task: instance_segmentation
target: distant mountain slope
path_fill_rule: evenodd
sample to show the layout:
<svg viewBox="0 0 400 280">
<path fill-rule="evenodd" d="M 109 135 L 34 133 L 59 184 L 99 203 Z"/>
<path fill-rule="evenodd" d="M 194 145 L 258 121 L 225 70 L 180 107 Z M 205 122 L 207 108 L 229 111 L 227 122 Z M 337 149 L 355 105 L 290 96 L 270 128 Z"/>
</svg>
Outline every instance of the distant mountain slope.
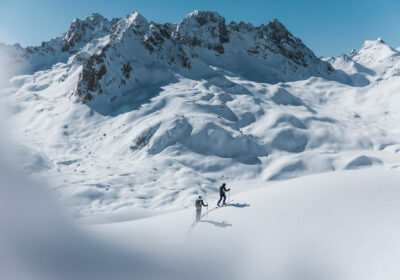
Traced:
<svg viewBox="0 0 400 280">
<path fill-rule="evenodd" d="M 361 84 L 367 80 L 371 82 L 400 75 L 400 52 L 386 44 L 380 37 L 376 40 L 367 40 L 358 51 L 352 50 L 349 55 L 342 55 L 336 58 L 332 57 L 328 58 L 321 59 L 328 62 L 336 69 L 341 70 L 351 76 L 354 81 L 359 81 Z"/>
<path fill-rule="evenodd" d="M 59 62 L 83 66 L 75 93 L 85 102 L 90 102 L 96 97 L 108 102 L 114 101 L 121 95 L 149 84 L 168 83 L 176 74 L 199 79 L 217 75 L 213 67 L 217 67 L 253 80 L 273 83 L 303 79 L 313 76 L 334 77 L 334 70 L 329 64 L 318 59 L 311 50 L 304 45 L 301 40 L 293 36 L 278 20 L 256 27 L 242 22 L 238 24 L 233 22 L 226 26 L 224 18 L 214 12 L 202 11 L 195 11 L 188 15 L 178 24 L 158 24 L 148 21 L 138 13 L 133 13 L 125 18 L 109 20 L 96 13 L 82 20 L 75 19 L 67 33 L 48 42 L 43 42 L 41 46 L 25 48 L 15 47 L 18 54 L 27 60 L 27 68 L 34 70 L 45 69 Z"/>
<path fill-rule="evenodd" d="M 73 22 L 67 33 L 38 47 L 28 48 L 0 45 L 2 56 L 8 59 L 7 77 L 12 77 L 8 88 L 1 91 L 2 100 L 6 101 L 12 124 L 10 131 L 22 147 L 14 158 L 19 160 L 24 171 L 41 177 L 47 176 L 78 218 L 132 208 L 144 217 L 162 209 L 175 209 L 191 205 L 196 195 L 214 193 L 221 181 L 232 182 L 256 178 L 266 181 L 281 180 L 314 173 L 381 165 L 397 166 L 400 132 L 395 128 L 399 120 L 397 106 L 399 81 L 396 75 L 396 51 L 379 42 L 367 44 L 366 49 L 352 55 L 329 59 L 336 68 L 318 58 L 277 20 L 257 27 L 244 23 L 227 23 L 218 13 L 194 11 L 177 24 L 156 24 L 135 13 L 121 19 L 108 20 L 97 14 Z M 376 67 L 366 60 L 368 53 L 382 57 Z"/>
</svg>

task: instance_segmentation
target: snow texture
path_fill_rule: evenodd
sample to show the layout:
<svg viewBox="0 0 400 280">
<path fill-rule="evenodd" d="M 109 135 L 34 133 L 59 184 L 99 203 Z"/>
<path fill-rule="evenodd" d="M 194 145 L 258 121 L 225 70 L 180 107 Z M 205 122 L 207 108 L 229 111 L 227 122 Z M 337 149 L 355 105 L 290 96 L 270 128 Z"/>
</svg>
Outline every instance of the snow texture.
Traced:
<svg viewBox="0 0 400 280">
<path fill-rule="evenodd" d="M 194 11 L 178 23 L 157 24 L 135 12 L 125 17 L 109 20 L 98 14 L 74 20 L 66 33 L 37 47 L 28 47 L 0 45 L 2 95 L 11 123 L 10 135 L 19 145 L 14 157 L 25 174 L 49 178 L 54 189 L 76 218 L 85 221 L 105 221 L 144 217 L 165 211 L 181 209 L 192 205 L 197 196 L 215 192 L 221 181 L 232 182 L 251 179 L 276 181 L 317 173 L 375 166 L 397 167 L 399 149 L 399 114 L 400 60 L 399 51 L 389 46 L 381 39 L 365 42 L 361 49 L 336 58 L 319 58 L 277 20 L 258 26 L 243 22 L 226 24 L 225 19 L 215 12 Z"/>
</svg>

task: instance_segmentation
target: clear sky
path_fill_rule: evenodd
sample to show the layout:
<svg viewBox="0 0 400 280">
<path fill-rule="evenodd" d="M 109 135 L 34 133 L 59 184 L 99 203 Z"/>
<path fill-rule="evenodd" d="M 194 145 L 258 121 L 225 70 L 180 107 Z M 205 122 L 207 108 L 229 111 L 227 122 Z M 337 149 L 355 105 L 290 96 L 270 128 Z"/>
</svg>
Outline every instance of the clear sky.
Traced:
<svg viewBox="0 0 400 280">
<path fill-rule="evenodd" d="M 216 11 L 226 18 L 228 24 L 231 20 L 250 22 L 256 25 L 266 23 L 274 18 L 278 18 L 295 36 L 299 37 L 319 56 L 334 56 L 344 53 L 348 53 L 351 48 L 359 49 L 365 40 L 381 37 L 390 45 L 394 47 L 400 47 L 400 0 L 275 0 L 204 0 L 200 1 L 188 0 L 0 0 L 0 42 L 11 44 L 17 42 L 24 46 L 35 45 L 55 37 L 68 30 L 71 21 L 75 18 L 82 18 L 92 13 L 97 12 L 109 18 L 116 17 L 122 17 L 134 11 L 140 12 L 149 20 L 160 22 L 178 22 L 187 14 L 195 9 Z"/>
</svg>

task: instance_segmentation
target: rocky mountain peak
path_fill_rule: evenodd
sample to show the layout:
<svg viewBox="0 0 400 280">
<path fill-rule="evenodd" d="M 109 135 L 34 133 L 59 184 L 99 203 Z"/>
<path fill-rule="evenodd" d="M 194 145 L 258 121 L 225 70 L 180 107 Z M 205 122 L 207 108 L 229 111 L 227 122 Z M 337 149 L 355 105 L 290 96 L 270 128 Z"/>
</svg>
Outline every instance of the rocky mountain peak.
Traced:
<svg viewBox="0 0 400 280">
<path fill-rule="evenodd" d="M 36 69 L 42 69 L 59 62 L 83 65 L 76 89 L 76 93 L 85 103 L 99 97 L 105 102 L 114 102 L 119 96 L 150 83 L 165 83 L 176 73 L 181 75 L 199 78 L 215 75 L 215 66 L 251 80 L 273 83 L 306 78 L 314 75 L 328 77 L 334 70 L 329 63 L 319 60 L 310 49 L 288 31 L 284 25 L 276 19 L 265 25 L 255 27 L 249 23 L 238 23 L 232 22 L 227 26 L 224 17 L 215 12 L 196 10 L 189 14 L 178 24 L 167 23 L 163 24 L 148 21 L 141 14 L 134 12 L 124 18 L 109 20 L 96 13 L 81 20 L 75 19 L 67 33 L 38 47 L 24 49 L 27 58 Z M 163 68 L 157 76 L 153 74 Z"/>
<path fill-rule="evenodd" d="M 241 21 L 238 23 L 237 23 L 233 21 L 228 25 L 228 29 L 229 31 L 244 32 L 250 32 L 254 31 L 255 28 L 254 27 L 251 23 L 246 23 L 242 21 Z"/>
<path fill-rule="evenodd" d="M 119 38 L 121 39 L 124 35 L 125 32 L 130 33 L 132 33 L 136 35 L 143 35 L 147 32 L 149 28 L 149 24 L 146 18 L 139 13 L 137 12 L 133 12 L 133 13 L 118 21 L 113 27 L 112 34 L 112 38 Z"/>
<path fill-rule="evenodd" d="M 208 11 L 203 11 L 195 10 L 189 14 L 183 19 L 181 23 L 184 24 L 188 24 L 192 26 L 196 25 L 201 26 L 209 24 L 214 25 L 214 24 L 218 25 L 221 23 L 225 23 L 225 19 L 220 15 L 216 12 Z"/>
<path fill-rule="evenodd" d="M 349 53 L 349 55 L 347 55 L 351 58 L 354 57 L 357 53 L 355 49 L 353 48 Z"/>
<path fill-rule="evenodd" d="M 300 40 L 294 37 L 278 19 L 273 19 L 275 20 L 270 21 L 266 26 L 262 25 L 263 35 L 267 37 L 268 39 L 269 40 L 276 44 L 278 44 L 284 41 L 285 42 L 297 41 L 301 42 Z"/>
<path fill-rule="evenodd" d="M 393 56 L 398 56 L 399 52 L 386 44 L 382 38 L 378 38 L 377 40 L 369 40 L 365 41 L 361 48 L 353 58 L 355 60 L 360 63 L 369 64 L 373 64 L 377 63 L 381 61 L 385 61 L 389 58 Z"/>
<path fill-rule="evenodd" d="M 110 32 L 112 25 L 110 21 L 98 13 L 94 13 L 87 17 L 82 20 L 78 19 L 74 19 L 71 24 L 70 28 L 63 38 L 64 42 L 62 47 L 62 51 L 65 52 L 74 50 L 76 45 L 82 45 L 79 43 L 86 43 L 97 37 L 105 36 L 106 34 Z"/>
<path fill-rule="evenodd" d="M 259 36 L 263 38 L 267 41 L 273 44 L 270 44 L 275 47 L 277 51 L 287 58 L 304 67 L 308 67 L 308 60 L 319 61 L 312 51 L 305 46 L 300 39 L 292 35 L 282 23 L 278 20 L 274 19 L 266 25 L 259 26 Z"/>
<path fill-rule="evenodd" d="M 178 38 L 184 43 L 190 46 L 198 46 L 205 47 L 216 50 L 220 53 L 224 53 L 224 48 L 222 44 L 229 42 L 229 37 L 224 18 L 215 12 L 205 11 L 200 11 L 196 10 L 185 17 L 178 25 L 174 36 Z"/>
</svg>

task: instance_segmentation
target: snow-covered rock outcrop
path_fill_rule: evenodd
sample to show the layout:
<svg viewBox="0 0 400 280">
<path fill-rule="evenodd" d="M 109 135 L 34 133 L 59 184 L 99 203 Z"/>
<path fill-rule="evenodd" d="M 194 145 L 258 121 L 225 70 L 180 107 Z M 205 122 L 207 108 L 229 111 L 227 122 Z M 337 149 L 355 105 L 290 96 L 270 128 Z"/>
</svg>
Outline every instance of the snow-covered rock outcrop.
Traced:
<svg viewBox="0 0 400 280">
<path fill-rule="evenodd" d="M 137 13 L 131 15 L 119 21 L 113 26 L 109 41 L 99 52 L 94 54 L 84 62 L 82 73 L 78 82 L 76 94 L 84 102 L 97 102 L 102 103 L 119 102 L 121 98 L 124 104 L 129 95 L 134 98 L 136 89 L 152 84 L 160 85 L 169 83 L 176 74 L 187 77 L 200 79 L 218 75 L 214 67 L 241 75 L 249 79 L 274 83 L 284 81 L 303 79 L 314 76 L 334 77 L 334 69 L 327 63 L 320 60 L 298 39 L 293 36 L 279 21 L 275 20 L 266 25 L 253 27 L 249 24 L 240 24 L 232 23 L 227 26 L 224 18 L 214 12 L 195 11 L 185 17 L 178 25 L 148 23 L 144 17 Z"/>
<path fill-rule="evenodd" d="M 143 16 L 136 12 L 124 18 L 110 21 L 98 14 L 94 14 L 82 20 L 75 19 L 67 33 L 49 42 L 43 42 L 41 46 L 18 50 L 34 70 L 45 69 L 58 62 L 66 63 L 68 59 L 72 66 L 83 65 L 75 93 L 82 102 L 112 103 L 122 98 L 122 103 L 126 102 L 126 95 L 135 95 L 135 89 L 152 84 L 167 84 L 177 75 L 200 79 L 218 75 L 215 67 L 240 75 L 248 79 L 273 83 L 303 79 L 313 76 L 332 78 L 338 77 L 331 65 L 318 59 L 299 39 L 295 37 L 276 19 L 265 25 L 254 27 L 250 24 L 233 22 L 226 26 L 224 18 L 215 12 L 195 11 L 188 15 L 178 24 L 157 24 L 146 20 Z"/>
<path fill-rule="evenodd" d="M 44 42 L 39 46 L 23 48 L 20 45 L 8 46 L 8 51 L 11 57 L 18 60 L 23 59 L 25 66 L 24 71 L 20 70 L 21 74 L 25 71 L 31 72 L 46 69 L 59 62 L 66 63 L 71 56 L 73 56 L 79 52 L 81 55 L 86 53 L 93 54 L 98 50 L 99 46 L 103 44 L 102 40 L 107 40 L 107 36 L 110 34 L 112 27 L 118 19 L 114 19 L 111 21 L 98 14 L 95 13 L 81 20 L 82 19 L 76 19 L 73 20 L 68 31 L 60 36 L 47 42 Z"/>
<path fill-rule="evenodd" d="M 94 14 L 82 20 L 74 20 L 69 31 L 55 39 L 33 48 L 0 45 L 0 54 L 19 63 L 6 63 L 17 67 L 7 77 L 13 77 L 3 95 L 12 116 L 14 133 L 25 149 L 33 149 L 27 156 L 28 169 L 51 177 L 66 202 L 72 205 L 80 217 L 132 206 L 140 208 L 178 208 L 192 204 L 195 195 L 213 192 L 221 180 L 229 182 L 257 178 L 267 181 L 280 180 L 315 173 L 394 163 L 399 148 L 397 126 L 398 109 L 397 52 L 380 41 L 366 43 L 362 49 L 340 57 L 320 59 L 276 19 L 258 27 L 244 22 L 226 24 L 225 19 L 215 12 L 195 11 L 176 24 L 151 22 L 136 12 L 123 18 L 110 20 Z M 29 168 L 35 162 L 41 162 L 42 169 Z"/>
<path fill-rule="evenodd" d="M 400 74 L 400 54 L 399 50 L 393 48 L 386 44 L 382 38 L 378 38 L 377 40 L 367 40 L 358 51 L 352 49 L 348 56 L 344 54 L 338 57 L 323 58 L 322 60 L 329 62 L 335 69 L 341 70 L 351 76 L 355 82 L 361 85 L 365 85 L 365 81 L 372 82 L 398 75 Z"/>
<path fill-rule="evenodd" d="M 361 64 L 368 65 L 385 62 L 392 57 L 398 56 L 398 51 L 392 48 L 385 43 L 381 37 L 376 40 L 366 40 L 360 50 L 351 58 Z"/>
</svg>

